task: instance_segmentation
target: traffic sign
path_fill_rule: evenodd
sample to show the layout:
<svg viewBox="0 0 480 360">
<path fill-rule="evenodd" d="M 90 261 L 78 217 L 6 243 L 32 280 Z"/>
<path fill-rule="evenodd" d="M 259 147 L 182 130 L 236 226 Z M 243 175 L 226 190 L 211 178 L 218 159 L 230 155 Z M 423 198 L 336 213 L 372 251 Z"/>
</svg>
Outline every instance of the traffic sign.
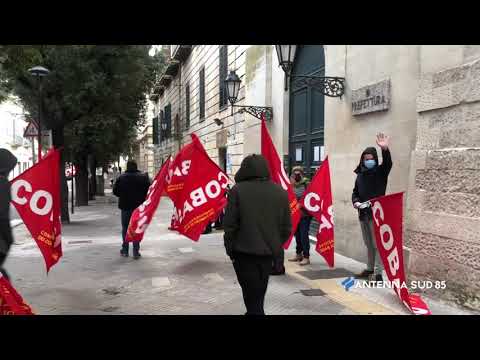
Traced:
<svg viewBox="0 0 480 360">
<path fill-rule="evenodd" d="M 32 120 L 30 123 L 29 121 L 27 128 L 26 128 L 23 136 L 26 137 L 38 137 L 38 128 L 34 122 Z"/>
</svg>

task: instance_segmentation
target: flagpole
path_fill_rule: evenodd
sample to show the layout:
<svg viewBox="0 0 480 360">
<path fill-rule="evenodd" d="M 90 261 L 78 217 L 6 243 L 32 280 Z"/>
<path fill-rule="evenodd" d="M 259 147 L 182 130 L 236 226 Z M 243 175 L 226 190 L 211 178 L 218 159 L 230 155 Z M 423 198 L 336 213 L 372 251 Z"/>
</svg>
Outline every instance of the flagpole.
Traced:
<svg viewBox="0 0 480 360">
<path fill-rule="evenodd" d="M 38 161 L 40 162 L 42 159 L 42 150 L 41 152 L 42 146 L 42 134 L 41 119 L 42 113 L 41 115 L 42 109 L 42 98 L 41 81 L 41 77 L 38 77 L 39 95 L 39 103 L 38 108 L 39 106 L 38 121 Z"/>
</svg>

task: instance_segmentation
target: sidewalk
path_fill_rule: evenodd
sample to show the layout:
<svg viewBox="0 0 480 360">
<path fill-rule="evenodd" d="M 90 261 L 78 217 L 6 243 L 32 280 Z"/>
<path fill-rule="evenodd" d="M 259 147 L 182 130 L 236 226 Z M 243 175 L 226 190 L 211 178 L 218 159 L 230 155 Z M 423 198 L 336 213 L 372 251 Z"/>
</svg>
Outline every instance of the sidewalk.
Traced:
<svg viewBox="0 0 480 360">
<path fill-rule="evenodd" d="M 14 246 L 6 265 L 15 286 L 29 304 L 40 314 L 243 314 L 245 310 L 241 292 L 231 263 L 224 251 L 222 234 L 216 233 L 204 236 L 197 243 L 167 230 L 171 218 L 172 204 L 164 198 L 142 244 L 142 260 L 119 257 L 120 241 L 120 214 L 115 205 L 101 199 L 84 208 L 77 208 L 71 224 L 63 227 L 63 240 L 64 256 L 46 277 L 44 263 L 37 246 L 26 232 L 23 225 L 15 229 L 15 238 L 22 245 Z M 331 314 L 350 313 L 346 308 L 326 298 L 303 296 L 299 290 L 309 289 L 293 277 L 286 276 L 271 278 L 267 295 L 266 310 L 268 314 Z"/>
<path fill-rule="evenodd" d="M 120 213 L 111 195 L 107 194 L 86 207 L 76 208 L 71 224 L 63 226 L 63 257 L 47 277 L 43 259 L 37 247 L 23 225 L 14 229 L 14 236 L 19 245 L 14 245 L 6 265 L 15 287 L 38 314 L 170 314 L 239 315 L 245 312 L 242 296 L 231 262 L 225 254 L 222 233 L 218 232 L 202 236 L 197 243 L 168 230 L 173 204 L 164 197 L 142 244 L 142 260 L 119 257 L 120 243 Z M 332 314 L 408 314 L 390 289 L 355 289 L 348 292 L 339 284 L 349 274 L 362 268 L 361 264 L 336 254 L 337 269 L 329 270 L 320 256 L 316 254 L 312 256 L 312 265 L 303 268 L 295 264 L 287 264 L 287 275 L 271 277 L 266 297 L 265 311 L 269 314 L 313 315 Z M 434 314 L 458 314 L 461 310 L 435 302 L 427 300 Z M 286 257 L 292 256 L 294 250 L 288 250 Z"/>
</svg>

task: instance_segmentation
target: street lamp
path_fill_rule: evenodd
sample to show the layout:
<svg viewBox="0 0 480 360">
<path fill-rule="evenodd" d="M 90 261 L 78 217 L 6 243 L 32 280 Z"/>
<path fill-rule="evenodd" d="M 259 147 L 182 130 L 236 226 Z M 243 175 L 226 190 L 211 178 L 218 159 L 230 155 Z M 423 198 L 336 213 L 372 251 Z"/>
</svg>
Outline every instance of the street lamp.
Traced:
<svg viewBox="0 0 480 360">
<path fill-rule="evenodd" d="M 166 132 L 167 128 L 167 122 L 165 121 L 163 121 L 160 123 L 162 135 L 161 137 L 162 139 L 167 136 Z"/>
<path fill-rule="evenodd" d="M 275 45 L 276 50 L 279 64 L 282 68 L 285 73 L 285 91 L 289 90 L 288 89 L 288 78 L 290 75 L 292 70 L 295 57 L 296 53 L 297 45 Z"/>
<path fill-rule="evenodd" d="M 241 82 L 241 81 L 237 74 L 232 70 L 229 74 L 225 80 L 227 91 L 227 98 L 230 103 L 232 106 L 232 116 L 233 114 L 233 106 L 237 101 L 239 93 Z"/>
<path fill-rule="evenodd" d="M 43 77 L 47 76 L 51 72 L 47 68 L 40 66 L 36 66 L 29 69 L 28 72 L 37 79 L 39 96 L 38 117 L 37 123 L 38 127 L 38 156 L 39 162 L 42 158 L 42 154 L 41 152 L 42 146 L 42 118 L 41 120 L 42 112 L 42 86 L 41 81 Z"/>
<path fill-rule="evenodd" d="M 340 77 L 325 77 L 309 75 L 291 75 L 297 50 L 297 45 L 275 45 L 279 63 L 285 74 L 285 91 L 288 91 L 288 78 L 298 80 L 299 85 L 303 85 L 313 87 L 325 95 L 331 97 L 342 97 L 345 90 L 344 82 L 346 78 Z"/>
<path fill-rule="evenodd" d="M 233 115 L 233 108 L 236 107 L 241 108 L 240 113 L 244 112 L 244 111 L 259 119 L 262 119 L 262 115 L 264 112 L 266 120 L 271 120 L 273 117 L 273 108 L 271 107 L 252 106 L 246 105 L 235 105 L 238 99 L 241 81 L 233 69 L 229 74 L 225 80 L 227 94 L 227 98 L 231 105 L 232 109 L 232 117 Z"/>
</svg>

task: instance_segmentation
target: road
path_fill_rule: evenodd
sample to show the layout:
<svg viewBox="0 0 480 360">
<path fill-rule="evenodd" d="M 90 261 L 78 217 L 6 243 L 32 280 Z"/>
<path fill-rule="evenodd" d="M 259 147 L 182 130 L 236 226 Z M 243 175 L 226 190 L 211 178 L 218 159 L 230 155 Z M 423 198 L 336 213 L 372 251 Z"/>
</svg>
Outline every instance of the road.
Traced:
<svg viewBox="0 0 480 360">
<path fill-rule="evenodd" d="M 72 219 L 72 224 L 62 226 L 63 256 L 58 264 L 46 275 L 44 262 L 36 244 L 23 226 L 15 228 L 15 237 L 19 244 L 12 247 L 6 266 L 17 289 L 38 314 L 203 314 L 243 314 L 245 310 L 241 292 L 231 262 L 225 254 L 222 234 L 218 232 L 203 236 L 197 243 L 167 230 L 173 206 L 164 198 L 142 244 L 142 260 L 120 257 L 120 214 L 114 197 L 107 203 L 101 204 L 98 199 L 86 207 L 79 207 Z M 356 314 L 347 308 L 326 297 L 301 295 L 300 290 L 310 288 L 292 276 L 271 277 L 266 303 L 266 311 L 270 314 Z"/>
</svg>

